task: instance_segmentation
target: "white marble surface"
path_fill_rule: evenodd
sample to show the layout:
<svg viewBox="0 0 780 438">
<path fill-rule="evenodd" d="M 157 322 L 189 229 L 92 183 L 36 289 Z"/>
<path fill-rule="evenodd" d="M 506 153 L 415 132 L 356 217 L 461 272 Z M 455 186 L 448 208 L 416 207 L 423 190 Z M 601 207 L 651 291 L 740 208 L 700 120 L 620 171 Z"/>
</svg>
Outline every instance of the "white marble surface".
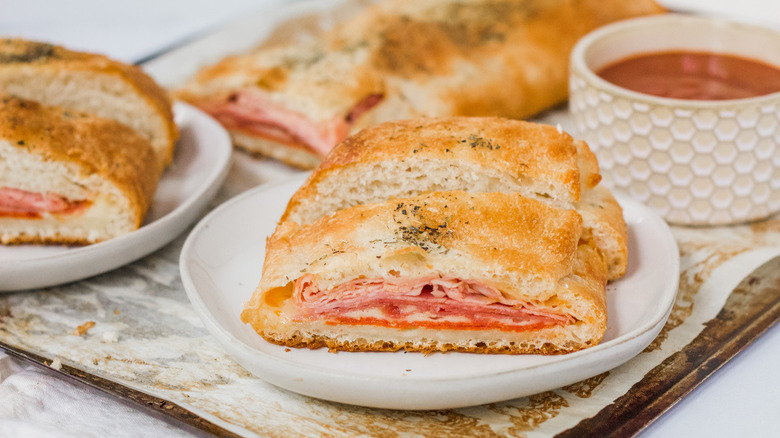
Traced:
<svg viewBox="0 0 780 438">
<path fill-rule="evenodd" d="M 135 61 L 275 2 L 270 0 L 222 0 L 218 2 L 203 0 L 146 0 L 131 2 L 76 0 L 65 2 L 38 0 L 13 1 L 0 0 L 0 35 L 20 36 L 59 43 L 74 48 L 100 52 L 125 61 Z M 776 370 L 780 359 L 780 327 L 776 326 L 741 353 L 647 429 L 642 436 L 775 436 L 780 428 L 780 375 Z M 152 420 L 139 413 L 125 414 L 125 406 L 98 395 L 80 397 L 85 390 L 71 383 L 50 378 L 52 373 L 30 372 L 17 365 L 10 366 L 7 359 L 0 356 L 0 405 L 7 408 L 0 413 L 0 436 L 37 436 L 44 431 L 51 436 L 89 435 L 90 425 L 98 426 L 116 416 L 127 419 L 139 436 L 146 431 L 171 435 L 167 425 Z M 710 12 L 780 27 L 780 2 L 761 0 L 743 0 L 739 2 L 692 0 L 665 0 L 664 5 L 687 10 L 707 7 Z M 53 391 L 59 394 L 58 403 L 46 403 Z M 19 396 L 22 385 L 26 388 L 25 397 Z M 14 409 L 8 409 L 8 400 L 13 400 Z M 78 408 L 79 416 L 68 415 Z"/>
</svg>

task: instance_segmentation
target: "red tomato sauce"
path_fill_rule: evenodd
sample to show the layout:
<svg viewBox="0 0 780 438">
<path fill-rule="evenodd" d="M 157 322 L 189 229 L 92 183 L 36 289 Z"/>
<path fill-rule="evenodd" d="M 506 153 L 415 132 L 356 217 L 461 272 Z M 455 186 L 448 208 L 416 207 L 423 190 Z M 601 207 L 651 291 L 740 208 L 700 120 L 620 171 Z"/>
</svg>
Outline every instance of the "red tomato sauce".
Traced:
<svg viewBox="0 0 780 438">
<path fill-rule="evenodd" d="M 765 95 L 780 91 L 780 68 L 758 61 L 732 55 L 700 52 L 659 52 L 640 55 L 624 59 L 609 65 L 597 72 L 600 77 L 616 85 L 637 92 L 663 97 L 692 100 L 722 100 L 748 98 Z"/>
</svg>

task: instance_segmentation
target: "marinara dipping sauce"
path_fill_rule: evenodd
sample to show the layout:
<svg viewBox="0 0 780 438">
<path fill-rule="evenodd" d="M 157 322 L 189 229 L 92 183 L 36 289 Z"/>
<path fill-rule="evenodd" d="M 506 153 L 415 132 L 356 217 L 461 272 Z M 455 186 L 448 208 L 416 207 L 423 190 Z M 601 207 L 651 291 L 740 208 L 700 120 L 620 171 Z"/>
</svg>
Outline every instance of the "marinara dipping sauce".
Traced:
<svg viewBox="0 0 780 438">
<path fill-rule="evenodd" d="M 732 55 L 701 52 L 658 52 L 631 57 L 609 65 L 597 72 L 600 77 L 616 85 L 631 90 L 661 97 L 694 100 L 722 100 L 747 98 L 765 95 L 780 91 L 780 69 L 765 63 Z"/>
</svg>

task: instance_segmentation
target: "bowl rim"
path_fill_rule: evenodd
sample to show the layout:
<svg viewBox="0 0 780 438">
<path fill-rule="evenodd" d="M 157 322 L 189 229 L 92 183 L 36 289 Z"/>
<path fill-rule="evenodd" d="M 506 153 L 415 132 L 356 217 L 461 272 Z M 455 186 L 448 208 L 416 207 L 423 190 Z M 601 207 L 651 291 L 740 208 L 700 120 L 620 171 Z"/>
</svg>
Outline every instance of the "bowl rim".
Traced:
<svg viewBox="0 0 780 438">
<path fill-rule="evenodd" d="M 648 27 L 667 22 L 680 22 L 681 25 L 690 24 L 708 25 L 714 28 L 725 28 L 738 29 L 742 31 L 760 33 L 776 39 L 780 42 L 780 31 L 766 27 L 738 22 L 721 18 L 706 17 L 672 13 L 628 19 L 606 25 L 588 33 L 577 42 L 572 50 L 570 57 L 570 71 L 581 75 L 597 89 L 608 92 L 614 95 L 621 95 L 631 100 L 651 105 L 661 105 L 683 110 L 743 108 L 747 106 L 757 106 L 774 103 L 780 99 L 780 91 L 768 94 L 746 98 L 713 100 L 698 100 L 662 97 L 635 91 L 619 86 L 598 76 L 587 64 L 585 60 L 585 54 L 590 47 L 604 38 L 626 31 L 636 31 L 638 27 Z M 652 53 L 647 51 L 638 51 L 634 54 Z M 780 69 L 778 65 L 773 66 Z"/>
</svg>

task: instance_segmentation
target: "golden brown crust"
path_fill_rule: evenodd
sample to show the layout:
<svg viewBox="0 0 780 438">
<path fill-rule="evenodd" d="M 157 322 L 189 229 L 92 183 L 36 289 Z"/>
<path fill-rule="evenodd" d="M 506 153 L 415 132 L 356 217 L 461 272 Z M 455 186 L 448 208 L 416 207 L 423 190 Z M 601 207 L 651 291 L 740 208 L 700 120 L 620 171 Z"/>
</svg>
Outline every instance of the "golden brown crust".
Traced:
<svg viewBox="0 0 780 438">
<path fill-rule="evenodd" d="M 84 113 L 55 107 L 46 107 L 32 101 L 7 96 L 0 98 L 0 137 L 19 149 L 49 160 L 76 164 L 85 175 L 96 174 L 112 182 L 126 195 L 135 211 L 136 223 L 139 227 L 152 201 L 162 171 L 161 166 L 149 142 L 132 129 L 118 122 Z"/>
<path fill-rule="evenodd" d="M 83 71 L 114 76 L 133 87 L 143 99 L 149 103 L 166 123 L 166 127 L 169 143 L 167 156 L 163 157 L 163 165 L 167 165 L 172 161 L 175 142 L 179 135 L 178 129 L 174 121 L 171 103 L 167 93 L 150 77 L 137 67 L 112 60 L 102 55 L 93 54 L 68 50 L 63 47 L 45 43 L 30 41 L 18 38 L 5 38 L 0 40 L 0 68 L 5 69 L 24 68 L 32 66 L 38 69 L 50 69 L 56 71 Z"/>
<path fill-rule="evenodd" d="M 57 234 L 47 237 L 43 237 L 28 235 L 21 235 L 10 240 L 1 242 L 4 245 L 22 245 L 26 244 L 37 245 L 51 245 L 74 246 L 79 246 L 88 245 L 94 243 L 85 238 L 75 238 L 62 236 Z"/>
<path fill-rule="evenodd" d="M 503 344 L 499 346 L 490 346 L 485 342 L 472 346 L 466 346 L 453 342 L 430 342 L 422 343 L 413 341 L 399 342 L 384 340 L 371 343 L 362 343 L 351 341 L 341 341 L 333 337 L 314 334 L 306 337 L 297 332 L 289 337 L 280 337 L 273 333 L 260 333 L 267 341 L 287 347 L 316 349 L 325 348 L 334 351 L 365 352 L 393 352 L 402 350 L 412 352 L 419 352 L 427 354 L 435 352 L 455 352 L 485 354 L 531 354 L 554 355 L 569 353 L 596 345 L 599 340 L 587 340 L 577 347 L 571 348 L 563 348 L 552 343 L 544 343 L 539 346 L 523 346 L 517 343 L 513 344 Z"/>
<path fill-rule="evenodd" d="M 497 287 L 510 297 L 520 296 L 528 291 L 517 280 L 516 273 L 533 276 L 534 281 L 550 286 L 571 272 L 576 249 L 582 232 L 580 215 L 573 211 L 559 209 L 519 195 L 499 193 L 431 192 L 420 196 L 352 207 L 322 218 L 307 227 L 283 221 L 268 241 L 261 285 L 263 291 L 282 286 L 306 272 L 318 275 L 342 268 L 346 282 L 360 271 L 349 272 L 355 266 L 388 263 L 397 258 L 409 256 L 422 266 L 430 267 L 440 274 L 462 276 L 467 268 L 476 271 L 469 278 L 482 280 Z M 479 276 L 478 271 L 485 271 L 484 277 Z"/>
<path fill-rule="evenodd" d="M 575 146 L 576 146 L 579 164 L 578 165 L 580 172 L 580 184 L 582 192 L 593 188 L 598 185 L 601 180 L 598 161 L 596 156 L 584 141 L 578 140 L 574 142 Z"/>
<path fill-rule="evenodd" d="M 576 210 L 583 215 L 585 227 L 593 230 L 597 245 L 610 263 L 610 279 L 616 279 L 626 271 L 626 229 L 621 209 L 608 190 L 598 185 L 600 178 L 597 158 L 585 142 L 573 140 L 569 135 L 550 126 L 499 118 L 452 118 L 416 119 L 385 123 L 368 128 L 340 143 L 291 198 L 281 220 L 310 223 L 322 215 L 360 203 L 379 202 L 390 198 L 412 196 L 429 191 L 462 190 L 473 192 L 517 192 L 555 206 Z"/>
<path fill-rule="evenodd" d="M 467 76 L 454 87 L 437 87 L 435 74 L 424 72 L 412 80 L 440 89 L 435 94 L 447 103 L 452 115 L 481 116 L 493 115 L 523 119 L 564 101 L 567 97 L 568 63 L 569 53 L 578 39 L 595 28 L 614 21 L 635 16 L 664 12 L 654 1 L 588 0 L 582 1 L 554 0 L 520 1 L 514 0 L 497 0 L 471 3 L 472 9 L 455 2 L 434 6 L 448 11 L 441 14 L 442 20 L 434 23 L 438 27 L 447 28 L 455 47 L 450 52 L 450 64 L 467 61 L 482 67 L 477 75 Z M 434 46 L 421 44 L 415 58 L 419 59 L 430 55 Z M 420 32 L 432 33 L 430 22 L 424 20 L 418 28 Z"/>
<path fill-rule="evenodd" d="M 516 177 L 524 175 L 536 179 L 546 179 L 565 186 L 572 201 L 578 200 L 580 191 L 579 183 L 578 152 L 571 137 L 552 126 L 496 117 L 447 117 L 389 122 L 366 129 L 350 137 L 335 148 L 318 170 L 319 175 L 332 168 L 363 162 L 376 162 L 413 154 L 419 157 L 469 161 L 492 167 Z"/>
<path fill-rule="evenodd" d="M 499 116 L 523 119 L 563 101 L 567 97 L 568 54 L 579 38 L 597 27 L 620 19 L 664 12 L 653 0 L 626 1 L 619 0 L 491 0 L 464 2 L 444 0 L 395 0 L 380 2 L 320 38 L 321 44 L 314 49 L 304 50 L 297 46 L 256 50 L 248 54 L 231 57 L 201 71 L 182 94 L 197 105 L 199 100 L 222 96 L 241 88 L 261 89 L 274 96 L 274 101 L 284 103 L 314 120 L 329 120 L 344 115 L 359 99 L 370 94 L 384 94 L 384 100 L 363 117 L 371 124 L 395 119 L 425 116 Z M 340 80 L 350 79 L 348 87 L 332 77 L 335 68 L 347 73 Z"/>
<path fill-rule="evenodd" d="M 442 104 L 437 107 L 422 107 L 422 114 L 430 116 L 460 115 L 469 116 L 497 116 L 525 118 L 565 99 L 568 52 L 584 27 L 569 25 L 566 19 L 570 3 L 578 5 L 582 2 L 500 0 L 463 3 L 446 1 L 420 2 L 415 1 L 383 3 L 369 10 L 355 22 L 347 24 L 340 32 L 345 41 L 364 37 L 374 49 L 369 62 L 385 75 L 398 78 L 403 82 L 420 84 L 428 89 L 428 95 Z M 468 65 L 477 71 L 471 71 L 463 65 Z"/>
<path fill-rule="evenodd" d="M 597 245 L 603 256 L 608 269 L 608 278 L 611 282 L 621 277 L 626 273 L 628 258 L 628 232 L 622 209 L 610 191 L 602 186 L 598 186 L 586 192 L 585 196 L 576 206 L 578 212 L 583 216 L 584 221 L 593 225 L 588 231 L 596 239 Z"/>
<path fill-rule="evenodd" d="M 516 179 L 543 181 L 546 185 L 559 187 L 565 203 L 579 200 L 581 192 L 581 174 L 587 176 L 588 181 L 582 184 L 586 188 L 600 179 L 596 157 L 583 142 L 575 142 L 571 136 L 551 126 L 496 117 L 449 117 L 444 118 L 416 119 L 384 123 L 367 128 L 338 144 L 323 162 L 291 199 L 281 220 L 285 220 L 302 202 L 310 202 L 316 193 L 317 185 L 335 173 L 348 167 L 393 160 L 416 159 L 434 159 L 449 163 L 467 163 L 499 171 Z M 580 170 L 581 161 L 587 166 L 584 171 Z"/>
</svg>

